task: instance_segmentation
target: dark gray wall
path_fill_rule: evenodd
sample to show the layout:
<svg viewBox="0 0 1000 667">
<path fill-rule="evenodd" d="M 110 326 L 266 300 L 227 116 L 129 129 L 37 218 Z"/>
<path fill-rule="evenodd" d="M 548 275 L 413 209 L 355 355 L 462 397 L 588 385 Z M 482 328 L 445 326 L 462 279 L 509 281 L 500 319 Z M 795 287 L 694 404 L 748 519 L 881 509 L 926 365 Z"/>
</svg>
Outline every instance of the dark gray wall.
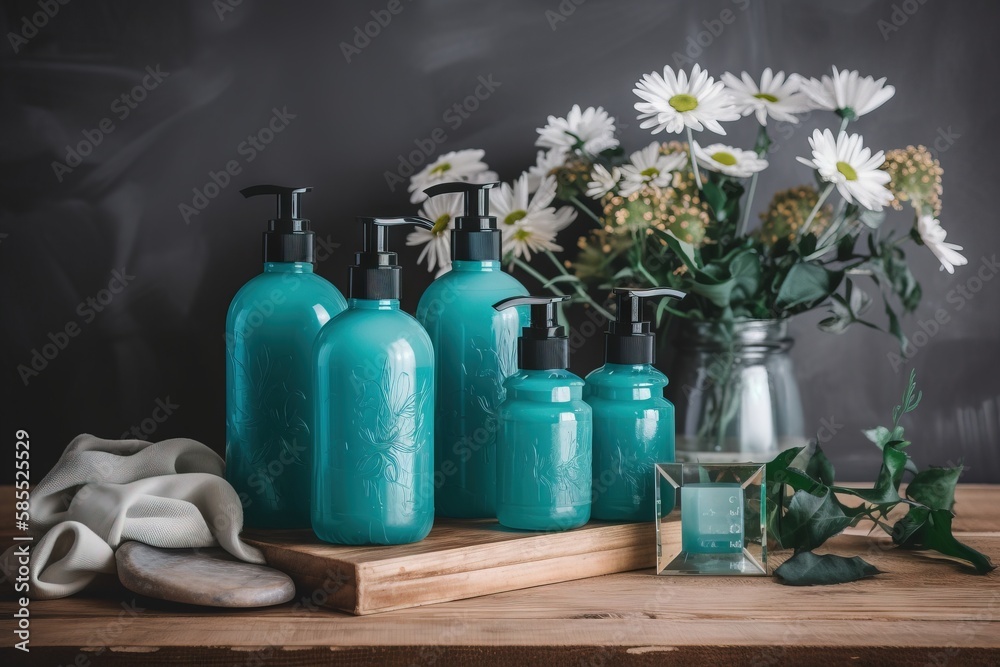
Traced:
<svg viewBox="0 0 1000 667">
<path fill-rule="evenodd" d="M 1000 243 L 994 208 L 1000 55 L 997 3 L 901 0 L 652 2 L 596 0 L 474 2 L 455 0 L 401 0 L 402 10 L 348 62 L 342 48 L 387 2 L 240 2 L 220 15 L 225 2 L 122 2 L 69 2 L 15 52 L 9 37 L 0 46 L 0 129 L 0 303 L 2 307 L 2 438 L 11 443 L 17 427 L 32 435 L 36 481 L 74 434 L 86 431 L 114 438 L 153 415 L 158 400 L 175 405 L 152 439 L 185 435 L 222 449 L 224 433 L 223 327 L 227 304 L 240 285 L 260 270 L 259 235 L 270 204 L 243 200 L 236 190 L 261 181 L 316 186 L 305 205 L 321 236 L 341 244 L 317 269 L 343 289 L 355 239 L 354 214 L 411 212 L 404 188 L 389 189 L 384 174 L 437 127 L 448 137 L 434 152 L 481 146 L 493 168 L 508 180 L 533 161 L 535 130 L 549 114 L 563 115 L 572 104 L 602 105 L 619 118 L 625 147 L 638 148 L 651 139 L 635 120 L 631 87 L 638 77 L 686 53 L 713 72 L 771 67 L 819 76 L 833 64 L 888 78 L 898 93 L 886 107 L 856 124 L 870 145 L 887 148 L 922 142 L 934 146 L 946 170 L 943 223 L 971 260 L 954 278 L 940 272 L 929 251 L 912 252 L 926 301 L 904 328 L 923 344 L 908 363 L 894 370 L 887 357 L 896 344 L 887 336 L 859 328 L 837 338 L 816 332 L 813 314 L 797 319 L 795 356 L 807 406 L 807 423 L 837 425 L 827 448 L 847 479 L 874 476 L 878 454 L 857 431 L 886 421 L 911 365 L 917 369 L 926 401 L 907 425 L 920 463 L 966 462 L 966 481 L 1000 481 L 998 351 L 1000 283 L 990 262 Z M 760 190 L 765 194 L 809 179 L 793 157 L 805 154 L 810 127 L 832 120 L 818 113 L 779 142 Z M 242 172 L 188 224 L 178 209 L 232 159 Z M 26 387 L 16 370 L 68 325 L 76 334 Z M 264 150 L 253 155 L 241 142 L 268 124 L 275 108 L 295 116 Z M 500 84 L 458 127 L 443 114 L 475 91 L 481 76 Z M 102 141 L 59 181 L 51 164 L 86 135 Z M 39 4 L 35 0 L 4 3 L 2 33 L 20 32 Z M 134 110 L 113 102 L 158 67 L 167 74 Z M 115 269 L 134 276 L 100 313 L 85 304 L 107 286 Z M 429 275 L 411 267 L 403 306 L 412 310 Z M 575 371 L 584 372 L 598 364 L 597 338 L 574 358 Z M 940 309 L 949 321 L 928 337 L 915 335 Z M 732 133 L 735 141 L 750 145 L 754 124 L 748 120 Z M 572 247 L 583 223 L 562 237 Z M 900 213 L 891 223 L 903 227 L 910 221 Z"/>
</svg>

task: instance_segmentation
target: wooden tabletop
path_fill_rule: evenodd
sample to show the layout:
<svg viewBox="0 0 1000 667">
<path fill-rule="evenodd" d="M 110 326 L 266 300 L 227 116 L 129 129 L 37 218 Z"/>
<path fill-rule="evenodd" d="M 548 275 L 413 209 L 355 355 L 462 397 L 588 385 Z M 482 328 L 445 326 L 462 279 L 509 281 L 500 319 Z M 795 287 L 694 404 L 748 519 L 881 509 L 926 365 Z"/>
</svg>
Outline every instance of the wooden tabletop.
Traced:
<svg viewBox="0 0 1000 667">
<path fill-rule="evenodd" d="M 88 665 L 255 665 L 376 664 L 409 665 L 495 664 L 502 665 L 819 665 L 1000 665 L 1000 571 L 978 577 L 963 566 L 922 553 L 896 551 L 883 535 L 843 534 L 830 543 L 831 551 L 861 555 L 886 573 L 874 579 L 832 587 L 787 588 L 769 578 L 669 577 L 642 570 L 361 617 L 315 607 L 305 590 L 294 603 L 261 610 L 233 611 L 189 607 L 143 598 L 121 588 L 60 600 L 31 602 L 31 653 L 13 650 L 11 595 L 1 598 L 3 664 Z M 957 494 L 955 535 L 997 561 L 1000 557 L 1000 486 L 964 485 Z M 11 489 L 2 489 L 2 515 L 9 516 Z"/>
</svg>

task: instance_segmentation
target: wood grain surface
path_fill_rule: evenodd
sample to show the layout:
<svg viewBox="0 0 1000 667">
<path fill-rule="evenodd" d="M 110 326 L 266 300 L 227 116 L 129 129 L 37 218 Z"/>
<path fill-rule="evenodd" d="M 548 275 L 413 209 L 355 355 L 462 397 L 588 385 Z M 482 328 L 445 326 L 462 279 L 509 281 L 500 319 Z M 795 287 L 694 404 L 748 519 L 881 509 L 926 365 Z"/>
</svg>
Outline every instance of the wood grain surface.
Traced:
<svg viewBox="0 0 1000 667">
<path fill-rule="evenodd" d="M 831 540 L 828 551 L 862 555 L 886 573 L 874 579 L 833 587 L 794 588 L 779 585 L 769 578 L 656 577 L 651 569 L 590 578 L 366 616 L 354 616 L 323 607 L 325 588 L 300 589 L 294 602 L 266 609 L 218 610 L 191 607 L 139 597 L 112 582 L 88 594 L 60 600 L 32 602 L 31 654 L 14 651 L 12 634 L 4 632 L 1 651 L 7 664 L 84 665 L 304 665 L 327 664 L 364 665 L 617 665 L 1000 665 L 1000 575 L 975 576 L 965 566 L 924 553 L 895 551 L 886 539 L 853 532 Z M 955 530 L 959 537 L 997 560 L 1000 554 L 1000 486 L 961 486 L 957 496 Z M 0 604 L 0 610 L 9 625 L 14 605 L 9 595 Z M 11 491 L 3 488 L 4 505 L 10 504 Z"/>
<path fill-rule="evenodd" d="M 535 533 L 505 529 L 495 521 L 479 520 L 466 521 L 438 519 L 429 537 L 419 543 L 393 546 L 349 547 L 321 543 L 309 531 L 257 532 L 245 536 L 248 542 L 262 550 L 269 565 L 291 575 L 301 590 L 322 588 L 328 592 L 323 605 L 360 615 L 430 604 L 655 566 L 655 533 L 652 523 L 628 524 L 591 523 L 569 532 Z"/>
</svg>

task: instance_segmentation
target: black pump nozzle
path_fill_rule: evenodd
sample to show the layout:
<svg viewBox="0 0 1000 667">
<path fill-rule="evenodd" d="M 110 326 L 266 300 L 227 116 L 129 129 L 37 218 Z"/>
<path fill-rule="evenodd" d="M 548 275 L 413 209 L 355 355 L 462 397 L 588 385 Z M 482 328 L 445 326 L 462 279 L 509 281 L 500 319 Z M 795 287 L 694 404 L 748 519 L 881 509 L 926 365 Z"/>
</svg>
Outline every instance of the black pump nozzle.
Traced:
<svg viewBox="0 0 1000 667">
<path fill-rule="evenodd" d="M 568 339 L 565 328 L 556 323 L 556 303 L 568 300 L 569 296 L 520 296 L 506 299 L 493 305 L 496 310 L 502 310 L 512 307 L 527 305 L 531 307 L 529 326 L 523 328 L 518 344 L 518 368 L 533 370 L 566 369 L 569 365 Z"/>
<path fill-rule="evenodd" d="M 388 250 L 388 240 L 387 227 L 405 225 L 414 225 L 430 229 L 434 226 L 434 222 L 418 216 L 381 217 L 358 217 L 357 221 L 362 224 L 362 250 L 355 254 L 356 265 L 350 267 L 350 298 L 377 300 L 386 299 L 399 299 L 401 291 L 400 284 L 401 267 L 397 263 L 397 254 Z"/>
<path fill-rule="evenodd" d="M 310 186 L 297 188 L 272 185 L 258 185 L 245 188 L 239 192 L 246 198 L 262 195 L 276 195 L 277 207 L 276 217 L 268 221 L 268 229 L 263 236 L 263 262 L 314 262 L 314 235 L 310 228 L 310 221 L 300 217 L 301 209 L 301 195 L 312 190 Z"/>
<path fill-rule="evenodd" d="M 675 289 L 658 287 L 641 289 L 637 288 L 613 288 L 617 303 L 615 320 L 610 322 L 606 335 L 605 358 L 607 363 L 626 364 L 652 364 L 655 360 L 655 334 L 651 332 L 650 321 L 643 318 L 644 298 L 667 297 L 682 299 L 687 295 Z"/>
<path fill-rule="evenodd" d="M 497 218 L 489 214 L 489 190 L 500 186 L 498 182 L 483 183 L 455 182 L 435 184 L 423 191 L 428 197 L 451 193 L 461 193 L 464 198 L 464 213 L 455 219 L 455 228 L 452 232 L 452 260 L 500 261 L 502 233 L 497 228 Z"/>
</svg>

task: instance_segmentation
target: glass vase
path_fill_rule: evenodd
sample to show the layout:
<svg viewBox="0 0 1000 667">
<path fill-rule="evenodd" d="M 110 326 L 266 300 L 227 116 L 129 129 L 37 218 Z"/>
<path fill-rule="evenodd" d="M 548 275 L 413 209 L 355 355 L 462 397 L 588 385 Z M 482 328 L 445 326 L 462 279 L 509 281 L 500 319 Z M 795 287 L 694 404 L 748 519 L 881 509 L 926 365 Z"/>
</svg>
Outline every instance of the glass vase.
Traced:
<svg viewBox="0 0 1000 667">
<path fill-rule="evenodd" d="M 746 320 L 729 323 L 683 321 L 673 344 L 673 359 L 666 370 L 670 382 L 665 395 L 676 407 L 676 453 L 678 461 L 696 461 L 704 463 L 767 462 L 784 449 L 806 444 L 802 403 L 789 352 L 794 342 L 788 337 L 787 320 Z"/>
</svg>

